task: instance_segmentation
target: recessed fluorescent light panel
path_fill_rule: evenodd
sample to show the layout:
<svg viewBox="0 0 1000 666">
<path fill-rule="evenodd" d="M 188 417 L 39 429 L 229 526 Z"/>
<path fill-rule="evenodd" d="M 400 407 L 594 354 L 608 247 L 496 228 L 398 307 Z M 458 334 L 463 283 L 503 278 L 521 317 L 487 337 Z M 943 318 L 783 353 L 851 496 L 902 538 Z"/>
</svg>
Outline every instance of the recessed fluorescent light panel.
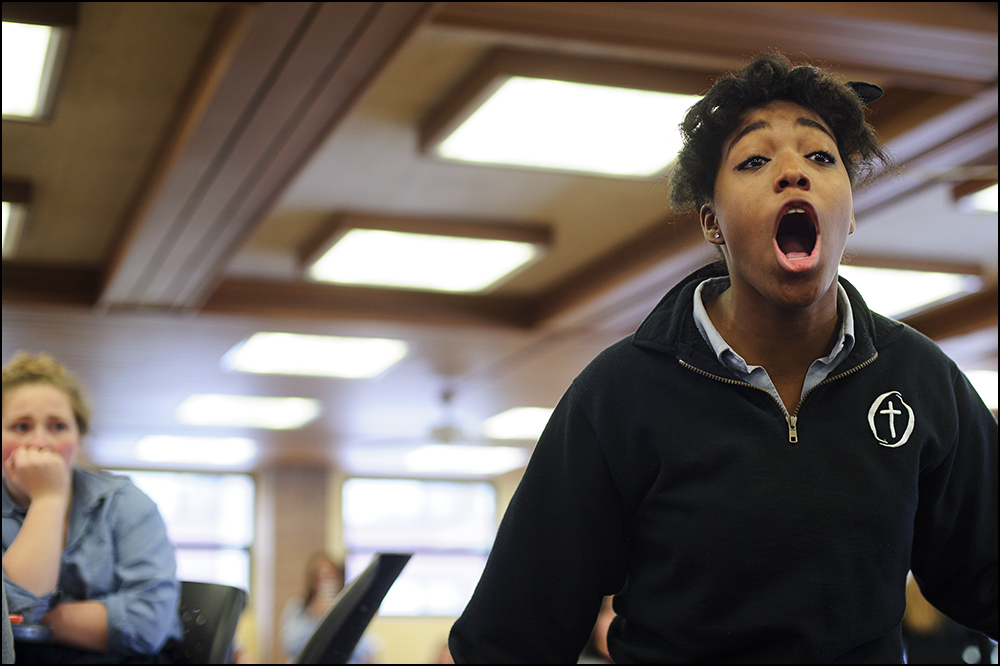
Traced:
<svg viewBox="0 0 1000 666">
<path fill-rule="evenodd" d="M 2 255 L 4 259 L 12 257 L 20 227 L 20 221 L 23 217 L 23 206 L 10 202 L 2 201 Z"/>
<path fill-rule="evenodd" d="M 958 203 L 961 211 L 967 213 L 998 213 L 998 184 L 993 185 L 968 195 L 960 199 Z"/>
<path fill-rule="evenodd" d="M 502 278 L 535 259 L 540 250 L 534 243 L 480 238 L 435 235 L 371 229 L 351 229 L 310 267 L 308 275 L 315 280 L 346 284 L 456 292 L 477 292 L 492 286 Z"/>
<path fill-rule="evenodd" d="M 15 256 L 18 243 L 27 213 L 27 209 L 32 199 L 32 186 L 28 182 L 3 179 L 2 187 L 2 259 L 10 259 Z"/>
<path fill-rule="evenodd" d="M 437 444 L 418 447 L 405 456 L 405 466 L 411 472 L 425 474 L 490 475 L 501 474 L 525 466 L 530 453 L 523 448 L 464 445 Z"/>
<path fill-rule="evenodd" d="M 233 370 L 253 373 L 322 376 L 345 378 L 368 378 L 378 376 L 407 355 L 408 347 L 404 341 L 392 339 L 307 335 L 273 332 L 259 332 L 234 347 L 223 357 L 223 365 Z"/>
<path fill-rule="evenodd" d="M 662 172 L 681 148 L 681 137 L 677 128 L 686 112 L 701 97 L 695 96 L 517 76 L 511 76 L 476 111 L 435 149 L 440 157 L 468 162 L 522 166 L 630 177 L 651 177 Z"/>
<path fill-rule="evenodd" d="M 178 422 L 190 425 L 224 426 L 275 429 L 297 429 L 314 420 L 320 413 L 319 401 L 313 399 L 296 397 L 264 397 L 214 394 L 196 394 L 191 396 L 180 405 L 175 413 L 175 417 Z"/>
<path fill-rule="evenodd" d="M 554 409 L 535 407 L 516 407 L 485 420 L 483 424 L 484 432 L 487 437 L 495 439 L 525 439 L 538 440 Z"/>
<path fill-rule="evenodd" d="M 148 436 L 136 443 L 135 454 L 137 459 L 148 462 L 188 465 L 228 466 L 248 462 L 256 454 L 256 446 L 252 440 L 244 438 L 211 437 L 157 436 Z"/>
<path fill-rule="evenodd" d="M 889 317 L 899 318 L 925 308 L 934 303 L 946 301 L 978 291 L 983 284 L 978 276 L 964 274 L 902 270 L 842 265 L 839 269 L 840 274 L 856 287 L 871 310 Z"/>
<path fill-rule="evenodd" d="M 2 24 L 2 117 L 21 118 L 40 118 L 44 113 L 61 37 L 61 30 L 50 26 L 8 22 Z"/>
</svg>

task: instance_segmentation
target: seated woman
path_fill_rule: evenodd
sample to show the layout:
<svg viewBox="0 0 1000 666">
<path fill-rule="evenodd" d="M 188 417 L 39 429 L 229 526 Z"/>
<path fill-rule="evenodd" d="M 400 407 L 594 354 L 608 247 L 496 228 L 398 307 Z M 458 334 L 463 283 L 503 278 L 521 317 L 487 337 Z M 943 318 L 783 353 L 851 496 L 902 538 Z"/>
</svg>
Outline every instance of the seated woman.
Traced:
<svg viewBox="0 0 1000 666">
<path fill-rule="evenodd" d="M 79 381 L 49 355 L 30 356 L 18 353 L 2 370 L 2 516 L 3 576 L 10 612 L 23 615 L 26 623 L 39 623 L 51 627 L 55 646 L 17 646 L 17 662 L 36 660 L 159 663 L 166 642 L 182 635 L 177 611 L 179 592 L 173 549 L 156 505 L 127 479 L 76 466 L 82 436 L 87 432 L 89 413 Z"/>
<path fill-rule="evenodd" d="M 345 576 L 343 567 L 324 552 L 313 553 L 307 562 L 305 595 L 292 597 L 285 606 L 280 619 L 280 635 L 281 645 L 290 663 L 294 661 L 305 647 L 315 631 L 332 606 L 337 594 L 344 588 Z M 370 634 L 364 633 L 347 663 L 355 664 L 376 663 L 378 645 Z"/>
</svg>

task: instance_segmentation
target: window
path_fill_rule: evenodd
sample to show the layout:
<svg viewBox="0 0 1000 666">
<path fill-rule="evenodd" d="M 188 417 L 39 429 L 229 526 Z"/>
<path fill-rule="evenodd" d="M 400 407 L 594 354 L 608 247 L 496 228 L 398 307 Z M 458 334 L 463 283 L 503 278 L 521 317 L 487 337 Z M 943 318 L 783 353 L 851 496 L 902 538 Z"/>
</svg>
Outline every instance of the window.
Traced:
<svg viewBox="0 0 1000 666">
<path fill-rule="evenodd" d="M 165 521 L 169 538 L 175 547 L 179 579 L 227 584 L 249 590 L 250 577 L 250 547 L 253 539 L 254 483 L 250 476 L 238 474 L 177 473 L 167 472 L 115 471 L 127 476 L 156 503 Z"/>
<path fill-rule="evenodd" d="M 484 482 L 426 481 L 397 479 L 356 479 L 345 481 L 342 492 L 343 532 L 344 544 L 347 551 L 346 572 L 349 580 L 360 573 L 377 552 L 411 552 L 415 554 L 383 601 L 380 613 L 387 616 L 451 616 L 460 614 L 468 602 L 480 577 L 495 536 L 496 522 L 496 496 L 492 484 Z"/>
</svg>

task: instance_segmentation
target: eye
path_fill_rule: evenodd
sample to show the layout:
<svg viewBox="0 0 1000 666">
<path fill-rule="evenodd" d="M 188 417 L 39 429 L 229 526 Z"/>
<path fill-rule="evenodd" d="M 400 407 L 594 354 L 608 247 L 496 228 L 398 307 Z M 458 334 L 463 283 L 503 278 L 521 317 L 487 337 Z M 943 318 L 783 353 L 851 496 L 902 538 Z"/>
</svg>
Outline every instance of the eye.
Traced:
<svg viewBox="0 0 1000 666">
<path fill-rule="evenodd" d="M 736 170 L 739 171 L 758 168 L 770 161 L 769 159 L 759 155 L 750 157 L 737 165 Z"/>
<path fill-rule="evenodd" d="M 16 422 L 8 426 L 8 429 L 16 433 L 22 434 L 26 432 L 30 431 L 30 427 L 28 423 L 21 421 L 23 422 Z"/>
<path fill-rule="evenodd" d="M 818 163 L 825 164 L 836 164 L 837 160 L 832 154 L 826 151 L 816 151 L 806 156 L 810 159 Z"/>
</svg>

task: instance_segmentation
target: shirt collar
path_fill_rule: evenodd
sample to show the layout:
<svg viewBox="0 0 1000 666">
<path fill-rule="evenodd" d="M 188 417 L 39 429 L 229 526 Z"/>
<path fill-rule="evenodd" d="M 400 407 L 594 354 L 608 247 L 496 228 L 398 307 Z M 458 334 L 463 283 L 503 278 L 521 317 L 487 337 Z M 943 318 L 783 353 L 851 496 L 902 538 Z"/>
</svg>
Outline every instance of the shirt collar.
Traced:
<svg viewBox="0 0 1000 666">
<path fill-rule="evenodd" d="M 710 300 L 729 288 L 731 279 L 727 276 L 705 279 L 696 288 L 693 301 L 694 319 L 699 332 L 712 348 L 718 359 L 724 366 L 741 374 L 749 374 L 754 369 L 744 359 L 729 346 L 716 329 L 710 318 L 704 305 L 705 300 Z M 854 344 L 855 334 L 853 313 L 847 293 L 838 280 L 838 310 L 841 315 L 841 325 L 837 340 L 830 353 L 817 361 L 825 365 L 832 363 L 846 347 L 848 354 Z"/>
<path fill-rule="evenodd" d="M 106 477 L 88 471 L 75 466 L 72 471 L 73 499 L 74 510 L 84 514 L 89 512 L 114 490 L 115 484 L 111 477 Z M 4 480 L 2 484 L 2 516 L 11 517 L 15 514 L 26 515 L 27 508 L 19 505 L 10 494 Z"/>
</svg>

